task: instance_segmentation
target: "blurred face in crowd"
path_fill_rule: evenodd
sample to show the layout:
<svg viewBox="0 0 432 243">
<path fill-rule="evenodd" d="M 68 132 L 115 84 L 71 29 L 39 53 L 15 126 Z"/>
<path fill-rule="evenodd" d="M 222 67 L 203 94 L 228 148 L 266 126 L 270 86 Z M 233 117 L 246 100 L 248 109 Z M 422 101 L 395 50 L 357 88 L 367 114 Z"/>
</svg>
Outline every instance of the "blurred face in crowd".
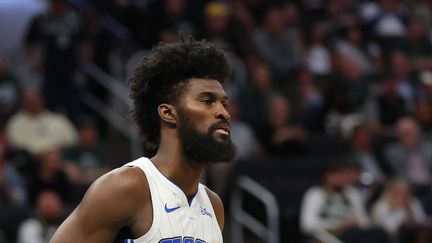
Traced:
<svg viewBox="0 0 432 243">
<path fill-rule="evenodd" d="M 170 16 L 177 16 L 182 15 L 185 9 L 185 4 L 183 0 L 166 0 L 165 5 L 165 13 Z"/>
<path fill-rule="evenodd" d="M 63 167 L 62 158 L 62 154 L 60 150 L 56 148 L 49 151 L 42 155 L 42 170 L 46 172 L 56 172 L 62 169 Z"/>
<path fill-rule="evenodd" d="M 411 66 L 409 61 L 406 55 L 402 52 L 393 52 L 391 56 L 391 63 L 392 73 L 393 73 L 399 78 L 406 78 L 409 74 L 411 71 Z"/>
<path fill-rule="evenodd" d="M 391 187 L 389 192 L 390 202 L 394 207 L 404 207 L 408 205 L 411 195 L 409 187 L 407 183 L 403 182 L 395 182 Z"/>
<path fill-rule="evenodd" d="M 421 40 L 425 37 L 426 33 L 426 28 L 424 24 L 421 19 L 417 18 L 412 18 L 414 19 L 411 19 L 408 25 L 408 38 L 413 41 L 419 41 Z"/>
<path fill-rule="evenodd" d="M 410 118 L 402 118 L 397 124 L 396 126 L 398 138 L 400 143 L 404 146 L 409 149 L 414 149 L 417 147 L 419 140 L 419 128 L 417 124 L 414 119 Z"/>
<path fill-rule="evenodd" d="M 354 132 L 352 140 L 353 144 L 356 149 L 361 151 L 364 150 L 369 150 L 371 146 L 371 134 L 367 128 L 363 127 L 358 127 Z"/>
<path fill-rule="evenodd" d="M 80 145 L 85 149 L 90 148 L 97 142 L 98 138 L 98 134 L 94 126 L 89 124 L 87 124 L 79 130 Z"/>
<path fill-rule="evenodd" d="M 212 35 L 221 35 L 225 33 L 228 27 L 229 23 L 229 12 L 228 8 L 224 4 L 215 2 L 212 2 L 207 5 L 205 9 L 205 21 L 207 31 Z"/>
<path fill-rule="evenodd" d="M 325 39 L 325 31 L 323 27 L 320 23 L 316 22 L 312 24 L 311 31 L 311 36 L 310 38 L 312 43 L 322 43 Z"/>
<path fill-rule="evenodd" d="M 360 28 L 355 26 L 351 27 L 350 26 L 347 30 L 347 37 L 349 41 L 355 44 L 360 45 L 363 41 L 363 33 L 362 33 Z"/>
<path fill-rule="evenodd" d="M 288 120 L 289 122 L 290 114 L 290 104 L 288 100 L 284 97 L 280 95 L 272 98 L 269 104 L 268 111 L 269 122 L 271 126 L 275 128 L 287 125 Z"/>
<path fill-rule="evenodd" d="M 61 14 L 68 9 L 69 5 L 68 0 L 49 0 L 49 6 L 51 10 L 54 14 Z"/>
<path fill-rule="evenodd" d="M 271 80 L 271 73 L 269 67 L 265 64 L 261 63 L 257 63 L 252 71 L 253 79 L 256 88 L 258 88 L 262 93 L 266 93 L 271 89 L 271 85 L 272 81 Z"/>
<path fill-rule="evenodd" d="M 397 80 L 394 78 L 390 78 L 386 80 L 385 80 L 383 84 L 383 89 L 386 95 L 389 96 L 396 96 L 397 94 L 397 92 L 398 80 Z"/>
<path fill-rule="evenodd" d="M 294 3 L 288 2 L 287 2 L 281 7 L 282 15 L 284 18 L 284 22 L 289 25 L 294 25 L 298 23 L 299 21 L 299 15 L 297 7 Z"/>
<path fill-rule="evenodd" d="M 354 60 L 347 56 L 341 55 L 337 58 L 339 58 L 339 65 L 340 69 L 339 70 L 343 77 L 347 79 L 352 82 L 358 82 L 362 79 L 362 74 L 359 66 Z"/>
<path fill-rule="evenodd" d="M 379 0 L 380 7 L 385 11 L 391 11 L 389 12 L 396 11 L 398 8 L 398 0 Z"/>
<path fill-rule="evenodd" d="M 420 124 L 425 125 L 432 125 L 432 111 L 430 103 L 425 100 L 421 100 L 417 102 L 416 101 L 415 112 L 415 116 L 416 120 L 418 120 Z"/>
<path fill-rule="evenodd" d="M 264 24 L 267 31 L 271 36 L 279 36 L 282 32 L 284 29 L 284 18 L 282 15 L 282 11 L 276 8 L 272 8 L 267 11 L 265 18 L 265 22 Z"/>
<path fill-rule="evenodd" d="M 344 169 L 342 168 L 339 168 L 335 169 L 331 169 L 325 172 L 324 177 L 324 183 L 327 188 L 333 191 L 338 192 L 339 192 L 346 186 L 347 182 L 347 176 Z"/>
<path fill-rule="evenodd" d="M 44 109 L 44 106 L 42 98 L 40 94 L 34 91 L 29 91 L 31 90 L 24 92 L 23 97 L 23 110 L 32 115 L 37 115 L 41 113 Z"/>
<path fill-rule="evenodd" d="M 37 204 L 36 209 L 39 216 L 49 225 L 55 225 L 59 223 L 60 223 L 61 217 L 63 213 L 63 204 L 61 200 L 57 194 L 53 192 L 47 191 L 45 191 L 40 193 L 37 199 Z"/>
<path fill-rule="evenodd" d="M 305 70 L 302 70 L 298 73 L 297 78 L 297 86 L 300 93 L 301 94 L 306 94 L 309 89 L 314 85 L 313 78 L 313 77 L 309 71 Z"/>
</svg>

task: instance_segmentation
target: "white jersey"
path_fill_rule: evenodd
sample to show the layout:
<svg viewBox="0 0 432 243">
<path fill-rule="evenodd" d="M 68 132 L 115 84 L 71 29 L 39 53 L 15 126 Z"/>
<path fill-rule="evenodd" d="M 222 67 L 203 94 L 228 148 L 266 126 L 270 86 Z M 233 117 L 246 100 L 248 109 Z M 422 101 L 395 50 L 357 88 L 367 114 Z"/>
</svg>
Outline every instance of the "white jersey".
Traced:
<svg viewBox="0 0 432 243">
<path fill-rule="evenodd" d="M 223 243 L 222 234 L 211 203 L 206 191 L 205 186 L 200 183 L 198 190 L 190 205 L 184 192 L 161 173 L 148 158 L 142 157 L 123 166 L 136 166 L 143 170 L 147 178 L 151 194 L 153 213 L 153 221 L 149 231 L 138 239 L 125 241 L 125 242 L 146 243 Z"/>
</svg>

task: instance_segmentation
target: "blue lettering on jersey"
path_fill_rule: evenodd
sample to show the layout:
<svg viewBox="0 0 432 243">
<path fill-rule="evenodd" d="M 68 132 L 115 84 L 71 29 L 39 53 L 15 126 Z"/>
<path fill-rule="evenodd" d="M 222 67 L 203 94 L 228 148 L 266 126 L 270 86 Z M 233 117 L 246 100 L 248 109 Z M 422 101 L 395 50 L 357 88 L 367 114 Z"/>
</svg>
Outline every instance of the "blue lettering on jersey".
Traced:
<svg viewBox="0 0 432 243">
<path fill-rule="evenodd" d="M 177 236 L 177 237 L 163 239 L 158 242 L 161 243 L 207 243 L 206 241 L 199 239 L 194 239 L 194 237 L 190 237 L 186 236 L 182 238 L 181 236 Z"/>
<path fill-rule="evenodd" d="M 207 209 L 201 206 L 200 205 L 200 210 L 202 214 L 202 215 L 206 215 L 210 217 L 211 218 L 212 218 L 212 214 L 211 213 L 207 211 Z"/>
<path fill-rule="evenodd" d="M 167 239 L 164 239 L 160 240 L 160 243 L 182 243 L 182 237 L 180 236 L 176 237 Z"/>
<path fill-rule="evenodd" d="M 184 237 L 183 242 L 184 243 L 194 243 L 194 238 L 192 237 Z"/>
</svg>

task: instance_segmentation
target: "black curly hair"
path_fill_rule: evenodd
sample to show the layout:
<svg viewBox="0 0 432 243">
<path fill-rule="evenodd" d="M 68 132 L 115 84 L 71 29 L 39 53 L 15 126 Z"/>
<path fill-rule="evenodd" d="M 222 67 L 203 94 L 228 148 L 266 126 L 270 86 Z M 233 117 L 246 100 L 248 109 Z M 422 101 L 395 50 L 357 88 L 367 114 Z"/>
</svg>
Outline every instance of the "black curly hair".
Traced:
<svg viewBox="0 0 432 243">
<path fill-rule="evenodd" d="M 158 106 L 162 103 L 169 103 L 175 105 L 186 86 L 188 80 L 192 78 L 201 78 L 217 80 L 222 83 L 230 77 L 231 73 L 231 68 L 224 53 L 205 40 L 197 41 L 189 37 L 181 36 L 180 42 L 169 44 L 160 43 L 151 50 L 150 54 L 143 58 L 137 65 L 132 75 L 129 79 L 129 84 L 131 92 L 130 96 L 134 105 L 131 114 L 137 125 L 144 141 L 145 150 L 150 153 L 155 153 L 158 148 L 160 140 L 160 119 L 158 113 Z"/>
</svg>

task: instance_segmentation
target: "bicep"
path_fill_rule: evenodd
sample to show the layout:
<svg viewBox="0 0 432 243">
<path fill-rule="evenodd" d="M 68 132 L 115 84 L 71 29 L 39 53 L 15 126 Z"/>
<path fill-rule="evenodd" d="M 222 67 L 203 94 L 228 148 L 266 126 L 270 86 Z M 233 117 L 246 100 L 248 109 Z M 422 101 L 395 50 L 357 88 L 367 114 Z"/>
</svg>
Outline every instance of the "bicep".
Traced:
<svg viewBox="0 0 432 243">
<path fill-rule="evenodd" d="M 61 225 L 56 232 L 50 242 L 53 243 L 84 242 L 108 242 L 113 241 L 116 232 L 115 228 L 110 227 L 107 225 L 98 223 L 99 220 L 93 218 L 85 217 L 80 216 L 79 209 L 76 209 Z"/>
<path fill-rule="evenodd" d="M 109 242 L 113 240 L 117 231 L 121 224 L 122 219 L 111 214 L 111 211 L 115 210 L 115 206 L 107 206 L 100 200 L 88 201 L 93 199 L 93 195 L 85 195 L 91 198 L 89 199 L 84 199 L 82 203 L 77 207 L 61 225 L 52 238 L 51 243 L 84 242 Z"/>
<path fill-rule="evenodd" d="M 121 173 L 110 173 L 101 177 L 92 185 L 80 204 L 62 224 L 53 237 L 50 243 L 87 242 L 91 243 L 104 242 L 112 242 L 121 227 L 130 223 L 134 214 L 137 209 L 137 199 L 131 191 L 132 185 L 127 179 L 127 175 L 121 175 Z"/>
</svg>

